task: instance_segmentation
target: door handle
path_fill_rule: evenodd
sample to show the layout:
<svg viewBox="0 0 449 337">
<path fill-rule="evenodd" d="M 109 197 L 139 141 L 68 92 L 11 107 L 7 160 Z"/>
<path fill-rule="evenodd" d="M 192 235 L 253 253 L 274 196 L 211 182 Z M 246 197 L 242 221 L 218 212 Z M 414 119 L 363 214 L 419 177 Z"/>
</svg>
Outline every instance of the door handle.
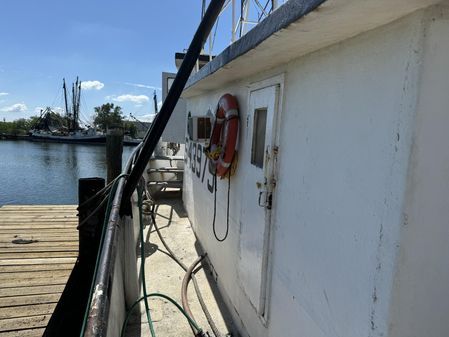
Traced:
<svg viewBox="0 0 449 337">
<path fill-rule="evenodd" d="M 267 191 L 261 191 L 260 193 L 259 191 L 258 204 L 259 206 L 270 210 L 272 206 L 272 193 L 270 193 Z M 263 204 L 261 204 L 261 199 L 263 194 L 265 194 L 265 199 L 263 202 Z"/>
<path fill-rule="evenodd" d="M 266 205 L 266 196 L 265 199 L 264 204 L 261 204 L 261 198 L 264 193 L 266 194 L 268 192 L 264 191 L 260 191 L 259 194 L 258 201 L 258 205 L 261 207 L 265 207 Z"/>
</svg>

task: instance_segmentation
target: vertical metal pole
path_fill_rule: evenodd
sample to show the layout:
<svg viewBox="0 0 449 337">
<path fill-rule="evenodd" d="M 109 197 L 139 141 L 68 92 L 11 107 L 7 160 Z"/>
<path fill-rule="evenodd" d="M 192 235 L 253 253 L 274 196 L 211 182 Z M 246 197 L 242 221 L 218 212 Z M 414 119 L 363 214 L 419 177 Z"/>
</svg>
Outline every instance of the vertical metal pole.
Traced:
<svg viewBox="0 0 449 337">
<path fill-rule="evenodd" d="M 231 40 L 231 44 L 235 42 L 236 23 L 236 1 L 234 0 L 232 0 L 232 25 Z"/>
<path fill-rule="evenodd" d="M 97 252 L 99 236 L 101 232 L 101 227 L 104 221 L 105 205 L 101 209 L 94 213 L 93 212 L 98 206 L 102 199 L 100 198 L 86 204 L 85 203 L 88 199 L 92 197 L 105 186 L 105 180 L 102 178 L 81 178 L 79 181 L 78 191 L 79 199 L 79 223 L 83 225 L 78 227 L 79 233 L 79 259 L 81 262 L 94 263 L 88 259 Z"/>
<path fill-rule="evenodd" d="M 272 11 L 273 11 L 278 8 L 278 1 L 276 0 L 272 0 Z"/>
<path fill-rule="evenodd" d="M 243 26 L 244 8 L 244 5 L 246 0 L 241 0 L 240 9 L 239 27 L 239 38 L 243 37 L 242 36 Z"/>
<path fill-rule="evenodd" d="M 209 36 L 209 61 L 213 60 L 212 59 L 212 32 Z"/>
<path fill-rule="evenodd" d="M 241 36 L 246 34 L 246 32 L 245 27 L 246 27 L 249 15 L 250 0 L 244 0 L 243 11 L 242 15 L 242 19 Z"/>
<path fill-rule="evenodd" d="M 109 183 L 115 179 L 121 173 L 122 169 L 123 138 L 123 129 L 115 127 L 108 129 L 106 139 L 106 151 L 107 173 L 107 183 Z"/>
</svg>

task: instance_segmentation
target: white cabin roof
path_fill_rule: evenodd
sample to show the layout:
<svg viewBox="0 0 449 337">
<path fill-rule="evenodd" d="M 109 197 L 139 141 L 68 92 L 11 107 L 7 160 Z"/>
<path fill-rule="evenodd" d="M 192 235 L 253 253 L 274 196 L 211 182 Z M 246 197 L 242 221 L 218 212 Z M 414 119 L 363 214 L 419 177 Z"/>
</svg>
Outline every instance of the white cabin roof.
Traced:
<svg viewBox="0 0 449 337">
<path fill-rule="evenodd" d="M 228 83 L 269 69 L 325 47 L 334 44 L 393 21 L 414 11 L 443 1 L 440 0 L 316 0 L 290 0 L 278 9 L 245 35 L 227 48 L 213 60 L 191 76 L 182 95 L 188 97 L 199 95 L 204 92 L 217 89 Z"/>
</svg>

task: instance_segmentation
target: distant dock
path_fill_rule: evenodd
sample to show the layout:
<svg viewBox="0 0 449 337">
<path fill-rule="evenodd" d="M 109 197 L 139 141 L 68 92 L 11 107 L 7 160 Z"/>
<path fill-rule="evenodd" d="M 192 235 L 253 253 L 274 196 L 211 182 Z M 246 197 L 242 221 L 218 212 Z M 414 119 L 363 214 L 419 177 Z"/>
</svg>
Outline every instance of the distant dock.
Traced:
<svg viewBox="0 0 449 337">
<path fill-rule="evenodd" d="M 0 336 L 4 337 L 13 336 L 42 336 L 49 319 L 60 297 L 78 255 L 78 232 L 76 228 L 78 222 L 76 205 L 7 205 L 0 208 Z"/>
</svg>

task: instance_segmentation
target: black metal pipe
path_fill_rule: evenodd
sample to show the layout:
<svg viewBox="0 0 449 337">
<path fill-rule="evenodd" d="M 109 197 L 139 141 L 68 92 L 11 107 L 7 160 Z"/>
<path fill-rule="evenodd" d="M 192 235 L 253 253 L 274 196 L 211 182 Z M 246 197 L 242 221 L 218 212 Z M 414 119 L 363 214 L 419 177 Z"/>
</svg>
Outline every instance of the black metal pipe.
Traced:
<svg viewBox="0 0 449 337">
<path fill-rule="evenodd" d="M 141 151 L 127 181 L 124 189 L 121 212 L 127 208 L 125 203 L 128 202 L 140 179 L 150 158 L 153 153 L 183 90 L 201 52 L 203 46 L 220 12 L 225 0 L 211 0 L 206 12 L 193 38 L 185 57 L 163 104 L 160 111 L 156 116 L 144 139 Z"/>
</svg>

